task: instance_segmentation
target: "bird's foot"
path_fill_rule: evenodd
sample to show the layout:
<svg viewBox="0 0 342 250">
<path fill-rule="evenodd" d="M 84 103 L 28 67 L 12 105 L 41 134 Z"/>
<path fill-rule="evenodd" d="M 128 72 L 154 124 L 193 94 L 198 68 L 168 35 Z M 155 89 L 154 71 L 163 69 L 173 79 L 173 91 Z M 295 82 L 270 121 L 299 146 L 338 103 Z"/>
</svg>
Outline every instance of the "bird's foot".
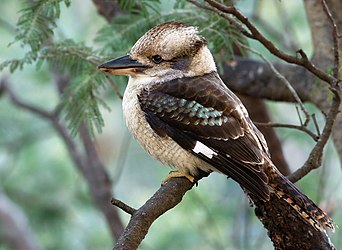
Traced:
<svg viewBox="0 0 342 250">
<path fill-rule="evenodd" d="M 171 178 L 187 178 L 190 182 L 195 183 L 197 182 L 195 177 L 188 174 L 182 173 L 178 171 L 171 171 L 165 179 L 163 180 L 162 185 L 167 183 Z"/>
</svg>

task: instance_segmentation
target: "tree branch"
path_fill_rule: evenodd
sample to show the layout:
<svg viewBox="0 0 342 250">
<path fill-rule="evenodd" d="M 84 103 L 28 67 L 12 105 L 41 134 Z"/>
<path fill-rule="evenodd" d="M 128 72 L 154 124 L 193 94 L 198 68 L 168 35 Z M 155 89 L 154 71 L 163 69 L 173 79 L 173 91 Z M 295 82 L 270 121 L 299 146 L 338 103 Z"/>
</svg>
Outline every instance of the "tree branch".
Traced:
<svg viewBox="0 0 342 250">
<path fill-rule="evenodd" d="M 137 249 L 141 242 L 145 237 L 152 223 L 160 216 L 180 203 L 184 194 L 194 186 L 194 183 L 191 183 L 188 179 L 184 178 L 170 178 L 166 183 L 162 185 L 156 193 L 141 207 L 138 210 L 134 211 L 129 223 L 115 245 L 114 250 L 130 250 Z"/>
<path fill-rule="evenodd" d="M 302 125 L 284 124 L 280 123 L 266 122 L 268 123 L 253 122 L 257 125 L 261 127 L 272 127 L 283 128 L 287 128 L 299 130 L 304 132 L 310 136 L 314 141 L 318 141 L 319 137 L 311 131 L 306 127 Z"/>
</svg>

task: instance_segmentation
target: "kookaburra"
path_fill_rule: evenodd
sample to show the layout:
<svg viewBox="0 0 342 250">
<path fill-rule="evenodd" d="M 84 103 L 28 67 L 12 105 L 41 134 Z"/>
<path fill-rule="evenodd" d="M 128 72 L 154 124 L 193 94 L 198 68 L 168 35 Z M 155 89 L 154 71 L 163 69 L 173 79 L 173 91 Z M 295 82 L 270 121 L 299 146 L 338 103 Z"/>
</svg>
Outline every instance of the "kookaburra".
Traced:
<svg viewBox="0 0 342 250">
<path fill-rule="evenodd" d="M 306 221 L 319 230 L 326 228 L 334 229 L 334 225 L 331 219 L 326 214 L 279 172 L 272 162 L 264 137 L 250 119 L 246 109 L 239 99 L 223 82 L 217 72 L 213 57 L 207 46 L 205 38 L 199 35 L 195 27 L 176 22 L 168 22 L 156 26 L 143 35 L 132 48 L 129 54 L 106 62 L 98 67 L 100 70 L 118 75 L 128 75 L 129 79 L 122 103 L 125 120 L 128 128 L 135 138 L 149 154 L 163 163 L 172 166 L 181 174 L 194 181 L 204 174 L 215 171 L 227 175 L 237 182 L 251 195 L 263 201 L 268 201 L 271 191 L 288 202 L 302 217 Z"/>
</svg>

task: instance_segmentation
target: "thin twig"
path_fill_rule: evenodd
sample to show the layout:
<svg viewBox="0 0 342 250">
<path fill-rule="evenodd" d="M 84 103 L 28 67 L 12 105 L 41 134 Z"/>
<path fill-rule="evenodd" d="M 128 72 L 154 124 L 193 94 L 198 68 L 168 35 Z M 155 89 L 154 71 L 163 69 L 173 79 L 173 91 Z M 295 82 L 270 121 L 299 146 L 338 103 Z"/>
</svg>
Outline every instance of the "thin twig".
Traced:
<svg viewBox="0 0 342 250">
<path fill-rule="evenodd" d="M 319 138 L 321 134 L 320 133 L 319 127 L 316 117 L 317 116 L 313 113 L 311 116 L 312 119 L 315 126 L 318 137 Z"/>
<path fill-rule="evenodd" d="M 113 198 L 111 200 L 111 204 L 119 208 L 127 213 L 131 215 L 133 215 L 137 210 L 131 207 L 125 203 L 117 199 Z"/>
<path fill-rule="evenodd" d="M 302 127 L 304 123 L 303 122 L 300 114 L 299 109 L 297 105 L 295 105 L 296 110 L 298 118 L 299 118 L 299 121 L 301 125 Z"/>
<path fill-rule="evenodd" d="M 113 81 L 107 74 L 104 74 L 106 79 L 107 79 L 107 80 L 111 85 L 117 95 L 120 99 L 123 99 L 123 96 L 122 95 Z"/>
<path fill-rule="evenodd" d="M 289 124 L 275 123 L 270 122 L 266 123 L 254 122 L 256 126 L 271 127 L 287 128 L 299 130 L 304 132 L 310 136 L 314 141 L 318 141 L 319 137 L 314 133 L 308 129 L 307 128 L 307 127 L 301 125 L 301 126 Z"/>
</svg>

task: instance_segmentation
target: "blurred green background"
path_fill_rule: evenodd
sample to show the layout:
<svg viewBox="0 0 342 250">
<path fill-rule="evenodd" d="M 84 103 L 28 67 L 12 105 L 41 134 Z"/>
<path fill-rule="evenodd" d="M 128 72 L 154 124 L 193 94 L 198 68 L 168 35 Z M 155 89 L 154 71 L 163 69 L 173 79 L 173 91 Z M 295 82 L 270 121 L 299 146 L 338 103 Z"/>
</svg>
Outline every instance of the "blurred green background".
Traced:
<svg viewBox="0 0 342 250">
<path fill-rule="evenodd" d="M 112 249 L 114 244 L 102 214 L 97 210 L 92 202 L 87 185 L 73 164 L 63 142 L 56 134 L 50 123 L 12 105 L 7 96 L 0 96 L 0 188 L 25 214 L 42 249 Z M 208 178 L 201 180 L 198 186 L 186 194 L 183 201 L 175 208 L 165 214 L 153 224 L 140 249 L 270 249 L 273 248 L 260 222 L 256 219 L 245 195 L 237 184 L 221 175 L 213 174 Z M 159 187 L 163 178 L 168 174 L 169 168 L 150 158 L 129 135 L 122 119 L 121 102 L 109 86 L 104 91 L 103 96 L 111 110 L 101 110 L 105 123 L 103 132 L 95 135 L 98 152 L 113 181 L 113 187 L 117 198 L 136 208 L 140 207 Z M 331 142 L 325 151 L 324 167 L 312 172 L 298 183 L 305 193 L 324 207 L 337 208 L 332 216 L 337 224 L 342 225 L 342 217 L 339 211 L 342 196 L 341 173 L 339 162 Z M 62 3 L 61 16 L 54 31 L 56 39 L 71 38 L 75 41 L 99 49 L 101 44 L 94 42 L 98 31 L 107 22 L 97 12 L 91 0 L 72 0 L 69 9 Z M 0 78 L 6 77 L 10 80 L 12 89 L 24 100 L 51 111 L 58 104 L 59 98 L 48 66 L 44 64 L 37 72 L 35 65 L 28 65 L 12 74 L 6 69 L 1 72 Z M 0 62 L 10 59 L 23 57 L 28 48 L 17 43 L 7 46 L 14 40 L 16 23 L 23 7 L 21 1 L 2 0 L 0 22 Z M 278 133 L 284 147 L 284 151 L 290 166 L 294 169 L 302 165 L 314 144 L 310 138 L 301 132 L 279 128 Z M 288 15 L 295 43 L 306 51 L 311 53 L 310 32 L 308 28 L 302 3 L 296 0 L 281 2 Z M 275 121 L 287 123 L 299 123 L 296 115 L 289 117 L 282 114 L 296 113 L 294 105 L 270 102 L 268 105 Z M 260 4 L 259 16 L 267 16 L 267 23 L 275 27 L 281 27 L 282 23 L 279 13 L 279 2 L 267 0 Z M 255 1 L 237 1 L 238 5 L 246 15 L 252 15 Z M 332 240 L 337 248 L 342 248 L 342 233 L 338 228 L 336 233 L 331 235 Z M 10 249 L 4 243 L 2 236 L 6 229 L 0 223 L 0 250 Z M 172 1 L 161 1 L 160 7 L 166 12 L 171 5 Z M 321 124 L 324 119 L 315 107 L 307 105 L 309 110 L 316 113 Z M 265 51 L 258 43 L 252 41 L 251 46 L 260 51 Z M 125 225 L 130 218 L 127 214 L 119 212 Z M 257 25 L 263 30 L 263 23 Z"/>
</svg>

